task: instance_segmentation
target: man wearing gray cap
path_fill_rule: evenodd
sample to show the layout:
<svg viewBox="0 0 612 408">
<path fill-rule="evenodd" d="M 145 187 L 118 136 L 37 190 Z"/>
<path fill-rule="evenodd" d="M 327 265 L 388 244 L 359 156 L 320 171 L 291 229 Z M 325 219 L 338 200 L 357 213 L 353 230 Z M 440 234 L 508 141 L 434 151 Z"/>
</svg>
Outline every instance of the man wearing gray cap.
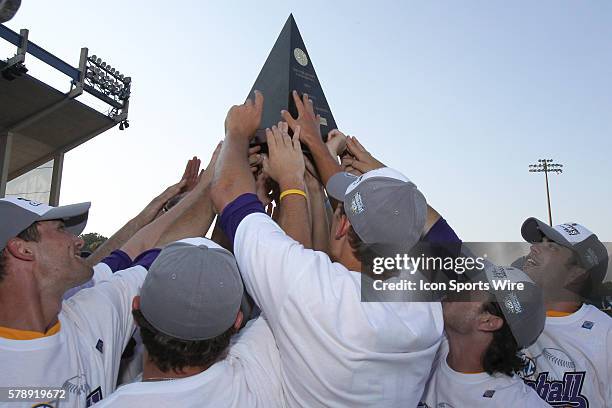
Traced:
<svg viewBox="0 0 612 408">
<path fill-rule="evenodd" d="M 442 343 L 419 407 L 427 408 L 440 407 L 551 407 L 523 382 L 515 373 L 523 364 L 518 351 L 534 343 L 544 327 L 545 313 L 541 291 L 523 271 L 510 267 L 502 267 L 487 263 L 479 277 L 472 278 L 487 284 L 488 290 L 454 294 L 443 301 L 444 321 L 447 340 Z M 516 284 L 512 289 L 498 290 L 493 289 L 494 281 L 507 281 Z"/>
<path fill-rule="evenodd" d="M 281 405 L 280 360 L 274 339 L 263 316 L 250 322 L 237 334 L 243 318 L 240 308 L 243 291 L 243 286 L 236 262 L 231 253 L 210 240 L 203 238 L 192 238 L 173 243 L 164 248 L 151 266 L 140 293 L 133 301 L 133 315 L 141 331 L 145 352 L 142 382 L 125 385 L 95 406 L 124 407 L 178 406 L 183 407 L 272 407 Z"/>
<path fill-rule="evenodd" d="M 231 108 L 226 119 L 226 137 L 215 172 L 212 190 L 214 205 L 221 213 L 221 225 L 234 246 L 235 255 L 247 289 L 267 318 L 281 355 L 283 395 L 287 406 L 319 407 L 350 406 L 413 407 L 417 405 L 442 335 L 443 326 L 441 305 L 437 303 L 361 302 L 361 279 L 362 263 L 357 242 L 351 242 L 349 230 L 367 245 L 374 247 L 387 244 L 409 249 L 417 242 L 424 227 L 427 206 L 423 195 L 402 175 L 390 169 L 382 169 L 360 179 L 349 180 L 344 176 L 331 188 L 345 204 L 346 215 L 336 212 L 330 233 L 331 258 L 325 253 L 307 249 L 287 235 L 287 228 L 305 228 L 306 222 L 283 225 L 284 231 L 266 214 L 255 193 L 255 186 L 247 160 L 249 140 L 253 137 L 261 119 L 263 96 L 256 91 L 255 100 Z M 294 131 L 293 139 L 276 127 L 266 134 L 276 148 L 270 151 L 268 167 L 271 176 L 280 186 L 280 211 L 292 214 L 288 221 L 308 219 L 300 129 L 310 131 L 289 121 Z M 324 182 L 341 171 L 318 134 L 318 140 L 312 143 L 304 139 L 311 151 Z M 319 128 L 311 109 L 309 123 L 313 129 Z M 297 108 L 304 113 L 304 104 Z"/>
<path fill-rule="evenodd" d="M 0 401 L 10 401 L 8 406 L 31 407 L 34 402 L 43 402 L 50 407 L 86 407 L 108 395 L 115 389 L 121 354 L 135 327 L 131 313 L 131 303 L 146 275 L 150 257 L 156 250 L 145 252 L 134 260 L 134 266 L 119 272 L 62 302 L 65 291 L 87 281 L 92 277 L 93 270 L 79 254 L 84 242 L 76 236 L 84 230 L 90 204 L 84 203 L 56 208 L 21 198 L 0 199 L 0 333 L 0 385 Z M 124 245 L 131 247 L 145 247 L 149 248 L 189 236 L 203 234 L 210 227 L 211 219 L 201 216 L 211 204 L 208 195 L 208 179 L 202 177 L 197 187 L 175 207 L 141 230 Z M 14 391 L 35 386 L 39 391 L 22 394 Z"/>
<path fill-rule="evenodd" d="M 530 252 L 526 257 L 516 262 L 543 290 L 547 314 L 546 323 L 542 334 L 535 343 L 525 351 L 526 367 L 520 374 L 528 384 L 535 388 L 540 397 L 554 406 L 597 407 L 609 407 L 612 402 L 612 319 L 598 308 L 582 302 L 602 284 L 608 265 L 608 254 L 606 248 L 590 230 L 577 223 L 566 223 L 552 227 L 535 218 L 529 218 L 523 224 L 521 231 L 523 238 L 532 244 Z"/>
</svg>

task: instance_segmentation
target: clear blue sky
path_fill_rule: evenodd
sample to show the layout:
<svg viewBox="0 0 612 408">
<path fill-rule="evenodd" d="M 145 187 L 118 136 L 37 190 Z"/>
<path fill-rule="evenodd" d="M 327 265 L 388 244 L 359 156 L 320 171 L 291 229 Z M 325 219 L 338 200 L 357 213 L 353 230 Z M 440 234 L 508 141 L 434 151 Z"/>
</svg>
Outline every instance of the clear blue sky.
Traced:
<svg viewBox="0 0 612 408">
<path fill-rule="evenodd" d="M 543 174 L 529 174 L 527 165 L 545 156 L 565 164 L 564 174 L 550 176 L 554 221 L 579 221 L 597 233 L 602 240 L 612 241 L 612 183 L 608 180 L 612 170 L 612 1 L 529 1 L 378 1 L 365 4 L 353 1 L 250 1 L 131 1 L 109 0 L 102 2 L 24 0 L 18 15 L 6 25 L 14 29 L 29 28 L 31 40 L 76 66 L 82 45 L 134 79 L 128 132 L 114 128 L 66 155 L 61 202 L 93 201 L 88 230 L 110 235 L 159 192 L 179 178 L 187 158 L 197 154 L 207 161 L 216 142 L 223 137 L 223 122 L 228 106 L 244 100 L 289 13 L 293 12 L 336 120 L 342 131 L 358 136 L 375 155 L 416 182 L 432 206 L 440 211 L 467 241 L 519 241 L 521 223 L 527 216 L 547 217 Z M 31 73 L 67 91 L 68 81 L 37 66 L 31 58 L 26 61 Z M 4 47 L 0 58 L 12 56 L 12 49 Z"/>
</svg>

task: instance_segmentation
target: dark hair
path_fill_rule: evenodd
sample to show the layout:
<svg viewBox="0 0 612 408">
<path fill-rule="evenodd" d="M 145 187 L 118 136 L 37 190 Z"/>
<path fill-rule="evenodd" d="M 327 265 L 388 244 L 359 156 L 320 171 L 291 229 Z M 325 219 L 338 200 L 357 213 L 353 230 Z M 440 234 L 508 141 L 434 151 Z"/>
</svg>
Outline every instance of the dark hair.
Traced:
<svg viewBox="0 0 612 408">
<path fill-rule="evenodd" d="M 214 363 L 223 353 L 229 345 L 231 336 L 236 332 L 233 326 L 219 336 L 207 340 L 193 341 L 179 339 L 165 334 L 154 328 L 146 319 L 140 310 L 133 310 L 132 313 L 135 320 L 140 329 L 142 341 L 152 362 L 162 371 L 167 372 L 172 370 L 176 373 L 180 373 L 185 367 L 207 367 Z"/>
<path fill-rule="evenodd" d="M 376 253 L 370 249 L 370 247 L 364 243 L 355 231 L 353 227 L 350 225 L 347 235 L 348 241 L 354 255 L 361 263 L 365 263 L 372 260 L 376 255 Z"/>
<path fill-rule="evenodd" d="M 347 234 L 348 242 L 352 250 L 354 256 L 363 264 L 367 264 L 368 262 L 372 262 L 372 259 L 378 255 L 367 245 L 363 242 L 354 229 L 351 224 Z M 343 206 L 341 208 L 341 215 L 346 215 L 346 213 Z"/>
<path fill-rule="evenodd" d="M 30 241 L 38 242 L 40 238 L 40 234 L 37 228 L 37 223 L 34 223 L 17 235 L 17 237 L 25 241 L 32 242 Z M 1 283 L 6 273 L 6 257 L 5 253 L 6 247 L 0 250 L 0 281 Z"/>
<path fill-rule="evenodd" d="M 519 355 L 520 349 L 509 327 L 497 302 L 489 302 L 484 304 L 483 310 L 491 314 L 499 317 L 503 319 L 503 323 L 502 327 L 493 333 L 493 339 L 484 354 L 482 363 L 485 371 L 490 375 L 497 373 L 502 373 L 512 377 L 514 374 L 522 369 L 525 363 Z"/>
</svg>

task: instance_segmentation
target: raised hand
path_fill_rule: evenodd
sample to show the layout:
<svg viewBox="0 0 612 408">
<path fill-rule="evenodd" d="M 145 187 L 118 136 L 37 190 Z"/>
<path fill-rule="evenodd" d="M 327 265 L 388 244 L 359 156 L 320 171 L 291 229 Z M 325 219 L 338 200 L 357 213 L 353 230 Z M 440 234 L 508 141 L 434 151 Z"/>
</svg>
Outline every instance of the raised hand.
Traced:
<svg viewBox="0 0 612 408">
<path fill-rule="evenodd" d="M 341 157 L 341 166 L 343 170 L 344 171 L 352 174 L 356 176 L 360 176 L 364 173 L 352 167 L 352 164 L 355 159 L 349 154 L 347 153 Z"/>
<path fill-rule="evenodd" d="M 257 173 L 260 169 L 263 162 L 263 155 L 259 153 L 262 147 L 258 145 L 249 148 L 248 156 L 249 164 L 252 173 Z"/>
<path fill-rule="evenodd" d="M 385 165 L 370 154 L 357 139 L 358 138 L 349 136 L 347 139 L 347 150 L 350 156 L 343 157 L 342 164 L 346 171 L 352 172 L 346 168 L 358 170 L 362 174 L 375 169 L 385 167 Z"/>
<path fill-rule="evenodd" d="M 261 92 L 255 90 L 255 99 L 254 103 L 250 98 L 242 105 L 235 105 L 230 108 L 225 120 L 225 127 L 226 137 L 236 138 L 249 140 L 253 137 L 261 122 L 261 118 L 264 98 Z"/>
<path fill-rule="evenodd" d="M 183 181 L 185 181 L 185 186 L 184 184 L 183 192 L 188 192 L 192 190 L 195 186 L 197 184 L 199 172 L 201 161 L 198 157 L 194 156 L 193 158 L 188 161 L 184 171 L 184 173 L 181 179 Z"/>
<path fill-rule="evenodd" d="M 200 173 L 198 181 L 205 183 L 206 186 L 209 186 L 212 181 L 214 174 L 215 166 L 220 153 L 222 147 L 223 141 L 220 141 L 213 152 L 211 159 L 209 163 L 206 168 Z"/>
<path fill-rule="evenodd" d="M 340 130 L 334 129 L 328 133 L 328 137 L 326 145 L 332 156 L 337 159 L 337 157 L 342 155 L 345 152 L 347 144 L 347 137 Z"/>
<path fill-rule="evenodd" d="M 280 122 L 271 129 L 266 129 L 267 140 L 269 152 L 269 157 L 263 160 L 264 171 L 284 189 L 288 185 L 303 183 L 305 167 L 303 156 L 300 143 L 301 128 L 298 124 L 294 130 L 293 139 L 289 136 L 287 123 Z"/>
<path fill-rule="evenodd" d="M 295 89 L 292 94 L 298 113 L 298 118 L 294 119 L 289 112 L 285 110 L 281 111 L 281 116 L 295 133 L 297 127 L 300 127 L 301 131 L 300 140 L 309 147 L 317 143 L 323 143 L 320 130 L 320 116 L 315 114 L 314 110 L 314 106 L 312 101 L 307 94 L 303 94 L 303 101 L 299 96 Z"/>
</svg>

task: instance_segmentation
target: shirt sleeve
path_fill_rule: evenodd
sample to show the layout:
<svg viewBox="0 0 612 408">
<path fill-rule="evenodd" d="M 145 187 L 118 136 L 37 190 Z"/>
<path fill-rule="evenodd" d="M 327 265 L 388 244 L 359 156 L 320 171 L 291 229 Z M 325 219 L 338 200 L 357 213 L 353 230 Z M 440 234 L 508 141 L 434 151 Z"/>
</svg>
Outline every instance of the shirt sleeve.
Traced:
<svg viewBox="0 0 612 408">
<path fill-rule="evenodd" d="M 141 254 L 137 256 L 132 265 L 133 266 L 141 266 L 148 270 L 152 264 L 159 255 L 162 250 L 158 248 L 154 248 L 146 251 Z"/>
<path fill-rule="evenodd" d="M 112 273 L 129 268 L 132 264 L 132 260 L 128 254 L 121 250 L 116 250 L 111 252 L 111 254 L 103 259 L 101 263 L 105 264 L 111 269 Z"/>
<path fill-rule="evenodd" d="M 238 197 L 224 208 L 220 217 L 220 224 L 221 228 L 229 239 L 231 243 L 234 243 L 235 238 L 238 227 L 244 218 L 249 215 L 255 213 L 265 213 L 263 205 L 254 193 L 245 193 Z"/>
</svg>

